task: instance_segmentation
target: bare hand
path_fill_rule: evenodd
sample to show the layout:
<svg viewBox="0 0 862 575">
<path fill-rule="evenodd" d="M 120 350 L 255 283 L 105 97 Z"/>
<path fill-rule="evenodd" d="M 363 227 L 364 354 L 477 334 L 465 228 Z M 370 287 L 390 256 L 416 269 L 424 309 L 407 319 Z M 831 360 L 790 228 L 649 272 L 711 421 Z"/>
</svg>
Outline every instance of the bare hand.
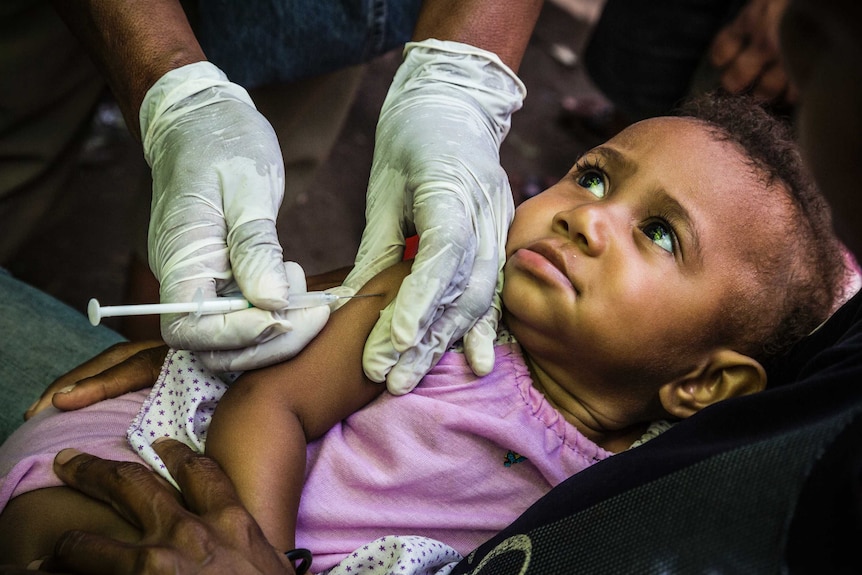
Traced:
<svg viewBox="0 0 862 575">
<path fill-rule="evenodd" d="M 44 571 L 98 574 L 119 574 L 142 573 L 154 574 L 267 573 L 291 574 L 295 572 L 286 558 L 268 543 L 258 525 L 242 505 L 230 480 L 212 459 L 197 454 L 181 443 L 170 439 L 155 442 L 154 447 L 182 489 L 182 496 L 143 465 L 108 461 L 72 450 L 61 451 L 55 460 L 54 470 L 65 483 L 87 495 L 110 505 L 128 521 L 139 528 L 144 535 L 138 544 L 121 543 L 108 538 L 77 531 L 65 533 L 56 544 L 54 554 L 39 566 Z"/>
<path fill-rule="evenodd" d="M 793 103 L 796 98 L 795 90 L 790 83 L 780 56 L 778 31 L 780 22 L 787 5 L 787 0 L 750 0 L 732 22 L 718 32 L 710 49 L 710 62 L 721 71 L 721 83 L 724 89 L 732 93 L 737 93 L 750 89 L 754 96 L 765 101 L 773 101 L 781 98 L 788 103 Z"/>
<path fill-rule="evenodd" d="M 141 342 L 125 342 L 116 344 L 54 381 L 24 415 L 25 421 L 51 405 L 61 410 L 74 410 L 133 391 L 152 386 L 159 375 L 167 350 L 163 342 L 154 340 Z"/>
</svg>

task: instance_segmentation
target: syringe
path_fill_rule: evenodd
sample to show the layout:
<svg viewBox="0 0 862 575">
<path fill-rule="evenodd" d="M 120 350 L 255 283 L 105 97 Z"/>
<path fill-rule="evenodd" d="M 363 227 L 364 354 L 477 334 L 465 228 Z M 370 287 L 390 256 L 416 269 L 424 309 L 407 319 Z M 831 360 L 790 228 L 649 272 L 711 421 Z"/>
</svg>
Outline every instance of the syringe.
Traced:
<svg viewBox="0 0 862 575">
<path fill-rule="evenodd" d="M 247 300 L 240 297 L 224 297 L 212 299 L 173 303 L 124 305 L 112 306 L 102 306 L 95 297 L 89 301 L 87 310 L 90 323 L 94 326 L 99 325 L 101 319 L 106 317 L 159 314 L 178 313 L 189 313 L 197 316 L 205 314 L 225 313 L 255 307 Z M 289 302 L 285 309 L 298 309 L 332 304 L 341 299 L 361 297 L 375 297 L 383 294 L 341 295 L 320 291 L 289 294 Z"/>
</svg>

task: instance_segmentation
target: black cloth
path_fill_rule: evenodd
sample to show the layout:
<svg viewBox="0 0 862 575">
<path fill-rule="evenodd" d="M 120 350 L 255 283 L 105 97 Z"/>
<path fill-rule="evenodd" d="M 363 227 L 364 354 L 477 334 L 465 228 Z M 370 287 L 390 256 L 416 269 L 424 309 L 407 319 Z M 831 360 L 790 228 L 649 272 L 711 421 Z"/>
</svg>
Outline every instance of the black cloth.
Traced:
<svg viewBox="0 0 862 575">
<path fill-rule="evenodd" d="M 849 568 L 852 552 L 832 559 L 831 571 L 821 569 L 827 563 L 807 560 L 812 554 L 823 559 L 816 546 L 826 538 L 814 535 L 821 532 L 851 534 L 858 528 L 858 484 L 862 399 L 862 297 L 858 294 L 814 334 L 769 368 L 771 387 L 761 393 L 722 402 L 708 408 L 641 447 L 614 456 L 566 480 L 530 508 L 510 526 L 466 558 L 454 569 L 453 574 L 657 573 L 775 573 L 788 566 L 791 572 L 840 572 Z M 838 520 L 831 511 L 840 508 L 846 512 Z"/>
<path fill-rule="evenodd" d="M 643 2 L 630 0 L 608 0 L 587 44 L 584 59 L 590 77 L 599 88 L 630 121 L 669 114 L 686 95 L 716 33 L 737 14 L 745 0 L 671 0 Z"/>
</svg>

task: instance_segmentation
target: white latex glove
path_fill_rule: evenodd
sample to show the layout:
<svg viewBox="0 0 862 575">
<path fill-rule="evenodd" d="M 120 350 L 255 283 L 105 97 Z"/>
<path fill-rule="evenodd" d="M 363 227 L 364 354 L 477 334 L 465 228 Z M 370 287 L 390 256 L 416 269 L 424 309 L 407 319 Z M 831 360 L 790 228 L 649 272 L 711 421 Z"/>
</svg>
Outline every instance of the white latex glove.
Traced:
<svg viewBox="0 0 862 575">
<path fill-rule="evenodd" d="M 330 306 L 316 306 L 314 307 L 276 312 L 263 312 L 263 322 L 275 326 L 272 330 L 272 337 L 256 345 L 233 350 L 211 351 L 197 351 L 196 356 L 213 372 L 237 372 L 275 363 L 294 356 L 302 350 L 323 328 L 327 322 L 331 311 Z M 206 328 L 212 330 L 229 330 L 234 317 L 252 310 L 243 310 L 226 314 L 201 315 L 196 319 L 190 316 L 190 327 L 194 329 L 197 323 L 207 322 Z M 305 274 L 299 263 L 287 261 L 283 263 L 284 271 L 290 286 L 289 294 L 305 293 L 307 291 Z M 234 283 L 226 287 L 226 294 L 239 293 L 239 287 Z"/>
<path fill-rule="evenodd" d="M 419 250 L 410 275 L 404 281 L 398 295 L 378 321 L 366 345 L 363 362 L 367 377 L 378 382 L 386 381 L 390 393 L 408 393 L 454 341 L 464 336 L 465 352 L 472 369 L 480 376 L 492 370 L 494 360 L 493 345 L 499 314 L 504 245 L 513 213 L 513 202 L 507 177 L 500 165 L 499 148 L 510 127 L 510 115 L 521 107 L 526 91 L 520 80 L 496 55 L 465 44 L 427 40 L 405 46 L 404 59 L 395 76 L 379 117 L 373 165 L 367 195 L 366 226 L 353 270 L 344 283 L 355 290 L 380 271 L 402 259 L 405 235 L 419 234 Z"/>
<path fill-rule="evenodd" d="M 282 156 L 275 133 L 266 119 L 256 110 L 246 90 L 230 82 L 218 68 L 207 62 L 200 62 L 169 71 L 146 94 L 140 110 L 141 131 L 145 157 L 152 170 L 153 194 L 148 241 L 149 263 L 161 286 L 161 302 L 189 302 L 199 293 L 206 299 L 240 290 L 256 308 L 223 315 L 210 315 L 197 318 L 187 315 L 165 315 L 161 322 L 162 337 L 173 348 L 207 351 L 207 365 L 214 369 L 245 369 L 272 364 L 295 354 L 320 330 L 322 311 L 282 311 L 288 300 L 289 286 L 274 222 L 284 193 L 284 172 Z M 310 327 L 297 324 L 309 316 L 316 316 Z"/>
</svg>

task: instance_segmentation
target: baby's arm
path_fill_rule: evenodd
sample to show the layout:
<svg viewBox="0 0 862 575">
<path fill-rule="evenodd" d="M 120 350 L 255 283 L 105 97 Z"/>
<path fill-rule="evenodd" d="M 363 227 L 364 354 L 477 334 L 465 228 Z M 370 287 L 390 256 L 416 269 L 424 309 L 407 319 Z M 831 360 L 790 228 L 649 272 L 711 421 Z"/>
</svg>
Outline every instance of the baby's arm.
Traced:
<svg viewBox="0 0 862 575">
<path fill-rule="evenodd" d="M 334 425 L 365 405 L 385 390 L 385 385 L 373 383 L 365 377 L 362 368 L 362 355 L 365 342 L 381 311 L 395 296 L 402 280 L 409 271 L 409 263 L 401 263 L 383 272 L 369 282 L 359 293 L 383 293 L 381 297 L 358 298 L 349 302 L 333 314 L 323 331 L 295 358 L 274 366 L 246 373 L 232 385 L 219 403 L 208 432 L 206 453 L 217 460 L 233 481 L 244 504 L 258 522 L 271 543 L 282 551 L 294 548 L 296 517 L 304 479 L 307 442 L 319 438 Z"/>
</svg>

